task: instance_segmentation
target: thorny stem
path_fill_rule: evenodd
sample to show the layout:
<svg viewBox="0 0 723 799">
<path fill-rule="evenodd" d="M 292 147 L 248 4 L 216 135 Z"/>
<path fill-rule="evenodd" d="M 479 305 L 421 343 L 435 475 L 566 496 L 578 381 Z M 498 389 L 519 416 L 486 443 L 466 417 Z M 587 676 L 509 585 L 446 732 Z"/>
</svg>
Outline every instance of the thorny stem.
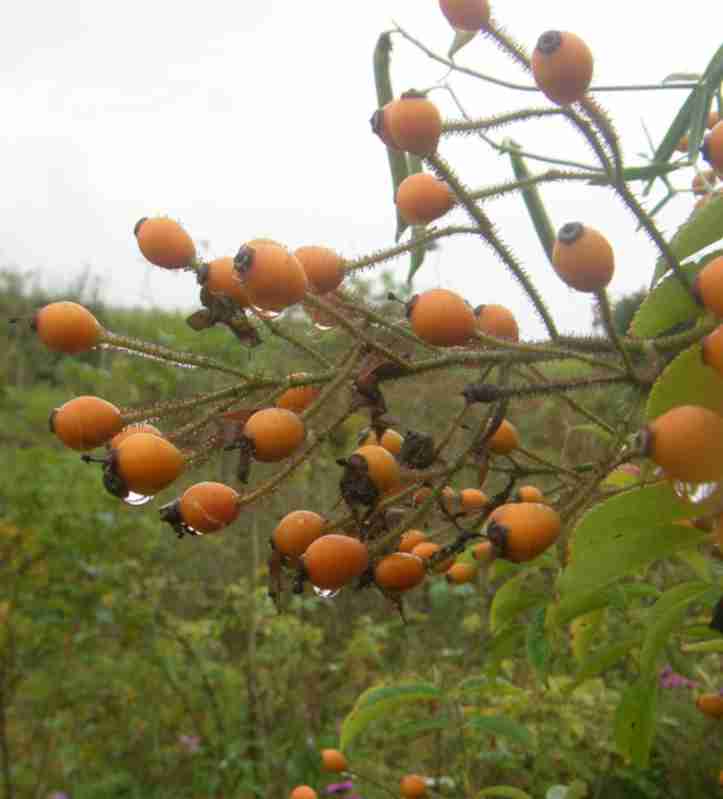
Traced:
<svg viewBox="0 0 723 799">
<path fill-rule="evenodd" d="M 113 333 L 109 331 L 103 331 L 100 340 L 101 344 L 143 356 L 183 366 L 194 366 L 233 375 L 243 380 L 249 380 L 248 375 L 239 370 L 207 357 L 190 353 L 181 353 L 157 344 L 150 343 L 134 338 Z"/>
<path fill-rule="evenodd" d="M 633 380 L 637 381 L 637 377 L 629 352 L 625 347 L 616 327 L 612 316 L 612 312 L 608 296 L 606 291 L 603 289 L 596 293 L 599 306 L 601 318 L 606 331 L 611 341 L 619 351 L 625 363 L 629 375 Z"/>
<path fill-rule="evenodd" d="M 411 43 L 431 59 L 448 67 L 450 71 L 458 72 L 500 86 L 522 92 L 540 92 L 539 88 L 535 85 L 527 85 L 509 82 L 461 65 L 450 59 L 436 53 L 395 23 L 395 28 L 392 32 L 399 34 Z M 680 83 L 640 84 L 625 84 L 596 85 L 589 88 L 589 92 L 607 92 L 677 90 L 690 90 L 697 87 L 698 83 L 689 82 Z"/>
<path fill-rule="evenodd" d="M 421 235 L 412 238 L 407 242 L 385 249 L 376 251 L 370 254 L 346 261 L 344 269 L 346 275 L 375 266 L 409 252 L 424 244 L 443 238 L 459 234 L 471 234 L 478 235 L 478 229 L 466 226 L 447 226 L 449 227 L 427 230 Z"/>
<path fill-rule="evenodd" d="M 327 401 L 335 394 L 337 389 L 341 387 L 351 374 L 358 363 L 361 354 L 363 350 L 363 344 L 355 344 L 349 353 L 345 353 L 340 363 L 345 364 L 339 368 L 336 375 L 322 390 L 317 398 L 306 409 L 300 416 L 305 423 L 323 408 Z"/>
<path fill-rule="evenodd" d="M 427 161 L 434 170 L 450 187 L 478 226 L 481 235 L 516 278 L 530 299 L 546 327 L 551 338 L 555 339 L 558 335 L 555 324 L 549 312 L 537 290 L 522 267 L 516 260 L 511 252 L 498 237 L 492 223 L 481 209 L 470 196 L 468 190 L 457 177 L 449 165 L 436 153 L 427 157 Z"/>
</svg>

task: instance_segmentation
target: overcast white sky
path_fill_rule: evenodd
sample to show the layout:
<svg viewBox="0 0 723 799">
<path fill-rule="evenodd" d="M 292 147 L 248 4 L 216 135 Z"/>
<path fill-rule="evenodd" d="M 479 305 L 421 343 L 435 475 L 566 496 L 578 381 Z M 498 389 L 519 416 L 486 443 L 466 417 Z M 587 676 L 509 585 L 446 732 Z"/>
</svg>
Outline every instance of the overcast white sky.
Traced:
<svg viewBox="0 0 723 799">
<path fill-rule="evenodd" d="M 46 284 L 60 286 L 88 266 L 99 279 L 105 299 L 129 304 L 195 307 L 198 289 L 191 276 L 152 269 L 139 255 L 131 230 L 139 217 L 163 212 L 182 221 L 197 242 L 209 241 L 209 256 L 229 255 L 250 237 L 269 236 L 293 246 L 321 242 L 351 257 L 393 243 L 394 215 L 385 150 L 367 123 L 376 105 L 371 59 L 377 36 L 394 20 L 441 54 L 447 51 L 453 35 L 435 0 L 393 0 L 350 3 L 325 0 L 248 2 L 168 0 L 109 2 L 105 0 L 27 0 L 5 15 L 0 31 L 0 264 L 37 272 Z M 675 71 L 702 71 L 721 41 L 720 25 L 711 16 L 712 0 L 695 0 L 667 9 L 658 2 L 613 0 L 603 5 L 575 0 L 500 0 L 492 5 L 497 19 L 530 50 L 544 29 L 573 30 L 587 41 L 595 56 L 595 84 L 656 82 Z M 617 268 L 610 290 L 616 296 L 647 283 L 654 251 L 610 191 L 573 185 L 543 191 L 556 227 L 577 219 L 606 232 L 616 250 Z M 461 292 L 474 304 L 499 301 L 514 310 L 527 337 L 541 336 L 542 329 L 522 292 L 485 247 L 469 239 L 448 242 L 427 260 L 415 285 L 418 290 L 438 284 Z M 488 205 L 487 210 L 539 285 L 565 330 L 581 330 L 590 323 L 590 299 L 564 288 L 544 259 L 519 197 Z M 636 153 L 647 148 L 641 126 L 643 118 L 657 143 L 685 96 L 683 90 L 598 95 L 622 134 L 628 163 L 640 163 Z M 473 187 L 509 178 L 509 161 L 473 140 L 443 140 L 439 150 Z M 478 116 L 546 102 L 541 96 L 511 92 L 459 75 L 449 78 L 471 115 Z M 547 123 L 506 130 L 527 149 L 593 163 L 589 154 L 564 127 Z M 399 38 L 392 58 L 395 91 L 431 86 L 446 72 Z M 459 55 L 459 62 L 523 84 L 530 81 L 486 39 L 478 38 Z M 672 232 L 692 203 L 690 194 L 673 200 L 658 222 Z M 446 93 L 432 94 L 446 117 L 458 116 Z M 408 260 L 393 262 L 400 278 L 406 275 Z M 466 223 L 462 210 L 444 220 Z M 676 185 L 688 186 L 691 174 L 680 174 Z"/>
</svg>

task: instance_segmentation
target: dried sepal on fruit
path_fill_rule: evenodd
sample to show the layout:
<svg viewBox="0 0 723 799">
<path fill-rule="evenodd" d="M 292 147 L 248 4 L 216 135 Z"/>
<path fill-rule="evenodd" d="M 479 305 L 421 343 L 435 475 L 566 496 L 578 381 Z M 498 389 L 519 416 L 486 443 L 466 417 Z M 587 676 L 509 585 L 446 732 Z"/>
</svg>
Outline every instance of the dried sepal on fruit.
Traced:
<svg viewBox="0 0 723 799">
<path fill-rule="evenodd" d="M 72 399 L 52 412 L 49 420 L 50 430 L 69 448 L 80 451 L 91 450 L 107 442 L 122 430 L 123 422 L 120 410 L 113 404 L 98 397 L 84 395 Z"/>
<path fill-rule="evenodd" d="M 440 9 L 451 26 L 458 30 L 470 32 L 478 31 L 485 28 L 488 24 L 490 19 L 490 6 L 488 0 L 439 0 Z"/>
<path fill-rule="evenodd" d="M 582 100 L 591 82 L 593 73 L 593 56 L 588 46 L 580 37 L 573 33 L 554 30 L 550 30 L 540 36 L 532 55 L 531 66 L 535 83 L 548 99 L 560 105 L 567 105 Z"/>
<path fill-rule="evenodd" d="M 614 271 L 614 255 L 613 250 L 607 239 L 597 230 L 578 222 L 570 222 L 560 228 L 553 248 L 552 263 L 557 274 L 568 286 L 582 292 L 598 292 L 604 289 L 611 281 Z"/>
<path fill-rule="evenodd" d="M 502 505 L 493 511 L 488 520 L 486 531 L 488 538 L 495 547 L 499 557 L 518 563 L 532 560 L 541 554 L 555 542 L 560 534 L 561 524 L 559 514 L 551 506 L 541 503 L 515 502 Z"/>
<path fill-rule="evenodd" d="M 364 573 L 369 565 L 369 553 L 366 545 L 358 539 L 350 536 L 337 534 L 327 534 L 316 539 L 308 547 L 302 557 L 306 574 L 311 583 L 320 589 L 331 590 L 339 589 Z"/>
<path fill-rule="evenodd" d="M 76 354 L 90 350 L 98 344 L 103 331 L 102 327 L 93 314 L 85 307 L 77 303 L 69 301 L 58 301 L 47 305 L 37 310 L 31 324 L 43 344 L 51 350 L 68 354 Z"/>
<path fill-rule="evenodd" d="M 476 321 L 472 308 L 460 295 L 447 289 L 437 288 L 415 295 L 406 306 L 406 315 L 415 334 L 424 341 L 433 345 L 443 347 L 460 346 L 466 344 L 474 334 Z"/>
<path fill-rule="evenodd" d="M 167 217 L 143 217 L 135 224 L 134 231 L 140 251 L 150 263 L 163 268 L 172 269 L 190 268 L 196 257 L 195 246 L 190 236 L 180 224 L 174 220 Z"/>
<path fill-rule="evenodd" d="M 639 434 L 639 441 L 642 452 L 660 466 L 667 477 L 691 483 L 719 480 L 723 475 L 723 417 L 705 407 L 688 405 L 675 407 L 655 418 Z"/>
<path fill-rule="evenodd" d="M 409 225 L 426 225 L 438 219 L 452 209 L 455 204 L 455 197 L 447 184 L 429 173 L 420 172 L 408 176 L 401 182 L 397 190 L 395 201 L 400 214 Z"/>
</svg>

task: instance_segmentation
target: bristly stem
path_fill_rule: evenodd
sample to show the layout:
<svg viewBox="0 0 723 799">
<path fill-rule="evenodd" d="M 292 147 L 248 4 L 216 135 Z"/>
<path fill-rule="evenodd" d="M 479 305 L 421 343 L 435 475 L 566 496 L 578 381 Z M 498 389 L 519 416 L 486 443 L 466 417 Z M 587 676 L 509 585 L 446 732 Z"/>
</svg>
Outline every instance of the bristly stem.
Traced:
<svg viewBox="0 0 723 799">
<path fill-rule="evenodd" d="M 517 261 L 511 252 L 497 235 L 493 225 L 482 210 L 471 197 L 468 190 L 447 163 L 437 153 L 427 157 L 427 161 L 435 172 L 448 184 L 474 221 L 478 225 L 481 236 L 493 249 L 519 282 L 533 304 L 544 324 L 551 339 L 557 339 L 558 333 L 555 324 L 542 298 L 521 265 Z"/>
<path fill-rule="evenodd" d="M 609 338 L 621 355 L 625 363 L 628 373 L 632 379 L 637 380 L 636 373 L 629 353 L 616 329 L 608 296 L 606 290 L 602 288 L 596 295 L 598 302 L 602 321 Z"/>
</svg>

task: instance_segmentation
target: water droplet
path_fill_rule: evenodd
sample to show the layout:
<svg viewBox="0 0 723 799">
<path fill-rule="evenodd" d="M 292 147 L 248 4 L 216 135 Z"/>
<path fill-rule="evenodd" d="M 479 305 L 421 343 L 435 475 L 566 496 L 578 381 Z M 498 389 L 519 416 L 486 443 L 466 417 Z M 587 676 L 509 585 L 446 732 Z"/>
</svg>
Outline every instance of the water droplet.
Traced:
<svg viewBox="0 0 723 799">
<path fill-rule="evenodd" d="M 314 323 L 314 328 L 319 331 L 325 332 L 330 330 L 333 329 L 333 325 L 326 325 L 318 323 Z"/>
<path fill-rule="evenodd" d="M 323 599 L 332 599 L 339 593 L 340 589 L 323 589 L 316 586 L 312 586 L 315 594 L 319 597 Z"/>
<path fill-rule="evenodd" d="M 143 495 L 133 492 L 129 492 L 127 496 L 123 498 L 123 502 L 130 506 L 137 507 L 142 506 L 150 502 L 154 499 L 154 496 Z"/>
</svg>

